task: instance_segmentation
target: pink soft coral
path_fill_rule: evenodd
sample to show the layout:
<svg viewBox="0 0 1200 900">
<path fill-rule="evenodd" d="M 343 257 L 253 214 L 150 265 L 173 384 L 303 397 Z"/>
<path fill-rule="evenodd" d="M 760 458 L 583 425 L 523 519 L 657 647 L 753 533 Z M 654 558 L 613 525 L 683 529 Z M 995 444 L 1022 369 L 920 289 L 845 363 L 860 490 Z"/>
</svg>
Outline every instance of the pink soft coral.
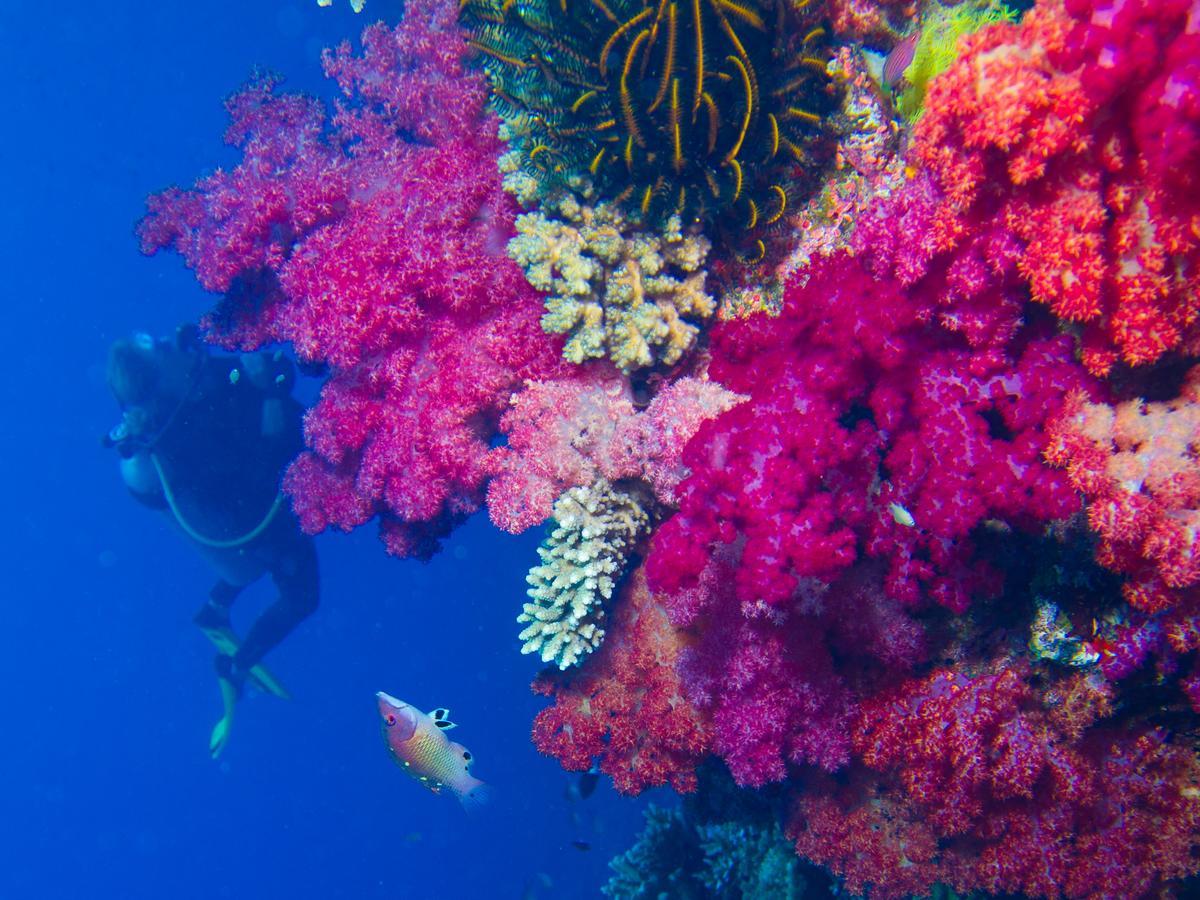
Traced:
<svg viewBox="0 0 1200 900">
<path fill-rule="evenodd" d="M 681 459 L 683 447 L 704 421 L 732 407 L 739 398 L 714 382 L 688 376 L 663 385 L 644 408 L 638 409 L 630 382 L 607 367 L 596 365 L 561 380 L 530 383 L 514 400 L 499 424 L 508 441 L 498 454 L 497 473 L 488 486 L 488 507 L 493 523 L 507 531 L 518 533 L 549 518 L 554 500 L 571 487 L 589 485 L 601 476 L 613 483 L 630 478 L 646 482 L 659 502 L 670 507 L 676 502 L 675 490 L 686 472 Z"/>
<path fill-rule="evenodd" d="M 526 378 L 554 376 L 561 370 L 554 344 L 539 328 L 540 300 L 504 252 L 515 212 L 496 171 L 496 120 L 483 112 L 487 92 L 481 75 L 464 70 L 454 8 L 432 0 L 417 0 L 394 31 L 377 24 L 364 32 L 362 56 L 353 56 L 347 44 L 325 57 L 326 70 L 346 95 L 326 138 L 323 112 L 313 100 L 275 94 L 271 82 L 255 83 L 228 102 L 234 119 L 226 138 L 244 151 L 239 166 L 204 179 L 191 191 L 170 190 L 152 199 L 140 230 L 146 252 L 170 246 L 182 253 L 204 286 L 226 296 L 209 321 L 219 340 L 242 346 L 290 340 L 303 360 L 328 363 L 331 373 L 319 403 L 305 418 L 311 450 L 290 469 L 285 482 L 303 526 L 312 532 L 333 525 L 349 529 L 378 514 L 390 550 L 401 555 L 428 555 L 445 529 L 480 505 L 495 454 L 488 444 L 511 397 Z"/>
</svg>

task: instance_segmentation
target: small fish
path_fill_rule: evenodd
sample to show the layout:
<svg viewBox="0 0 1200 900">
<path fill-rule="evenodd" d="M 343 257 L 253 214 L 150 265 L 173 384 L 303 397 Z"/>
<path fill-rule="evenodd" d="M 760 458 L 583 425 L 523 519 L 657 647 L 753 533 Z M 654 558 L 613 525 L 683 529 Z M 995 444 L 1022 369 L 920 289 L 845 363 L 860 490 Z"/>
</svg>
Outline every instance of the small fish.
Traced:
<svg viewBox="0 0 1200 900">
<path fill-rule="evenodd" d="M 888 509 L 894 521 L 899 525 L 906 527 L 915 527 L 915 520 L 911 513 L 904 507 L 898 503 L 893 502 L 889 504 Z"/>
<path fill-rule="evenodd" d="M 913 61 L 916 48 L 921 36 L 921 29 L 918 28 L 895 45 L 886 58 L 882 70 L 882 81 L 885 87 L 893 88 L 898 84 Z"/>
<path fill-rule="evenodd" d="M 456 726 L 449 719 L 449 709 L 439 708 L 428 714 L 383 692 L 377 692 L 377 700 L 382 733 L 394 760 L 403 770 L 438 795 L 444 788 L 457 797 L 469 812 L 477 811 L 489 799 L 490 791 L 487 785 L 470 774 L 469 770 L 474 761 L 473 755 L 460 744 L 449 741 L 444 732 Z"/>
<path fill-rule="evenodd" d="M 573 840 L 570 845 L 582 852 L 586 852 L 591 850 L 591 846 L 588 842 L 580 840 Z"/>
</svg>

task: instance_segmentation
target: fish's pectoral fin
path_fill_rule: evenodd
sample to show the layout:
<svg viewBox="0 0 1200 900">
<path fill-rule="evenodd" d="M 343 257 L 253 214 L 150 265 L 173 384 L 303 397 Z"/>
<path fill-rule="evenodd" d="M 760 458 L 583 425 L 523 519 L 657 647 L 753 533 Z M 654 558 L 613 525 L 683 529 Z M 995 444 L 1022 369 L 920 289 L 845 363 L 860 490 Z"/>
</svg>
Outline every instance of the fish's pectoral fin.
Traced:
<svg viewBox="0 0 1200 900">
<path fill-rule="evenodd" d="M 428 713 L 437 728 L 441 730 L 448 730 L 457 726 L 449 720 L 449 708 L 437 708 Z"/>
</svg>

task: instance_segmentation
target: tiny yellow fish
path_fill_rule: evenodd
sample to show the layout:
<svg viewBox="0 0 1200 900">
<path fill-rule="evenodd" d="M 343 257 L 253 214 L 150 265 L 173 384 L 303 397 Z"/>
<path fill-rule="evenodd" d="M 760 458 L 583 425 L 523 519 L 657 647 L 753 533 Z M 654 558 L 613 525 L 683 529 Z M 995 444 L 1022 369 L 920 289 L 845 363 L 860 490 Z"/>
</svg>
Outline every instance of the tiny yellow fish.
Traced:
<svg viewBox="0 0 1200 900">
<path fill-rule="evenodd" d="M 394 761 L 407 773 L 437 795 L 445 789 L 454 794 L 469 812 L 474 812 L 488 801 L 490 790 L 487 785 L 468 773 L 475 757 L 459 743 L 449 741 L 444 732 L 456 726 L 449 720 L 449 710 L 442 707 L 426 713 L 383 692 L 376 694 L 381 721 L 381 729 Z"/>
</svg>

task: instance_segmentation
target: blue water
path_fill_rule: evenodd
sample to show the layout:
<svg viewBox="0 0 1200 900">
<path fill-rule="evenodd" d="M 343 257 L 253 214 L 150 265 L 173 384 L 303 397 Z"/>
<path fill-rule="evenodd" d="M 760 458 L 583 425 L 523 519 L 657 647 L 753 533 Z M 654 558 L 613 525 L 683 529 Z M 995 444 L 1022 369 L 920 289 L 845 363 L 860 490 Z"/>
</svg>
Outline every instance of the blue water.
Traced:
<svg viewBox="0 0 1200 900">
<path fill-rule="evenodd" d="M 71 3 L 0 3 L 0 48 L 7 73 L 0 152 L 0 246 L 7 359 L 0 390 L 4 427 L 0 450 L 4 484 L 2 711 L 0 770 L 0 898 L 427 897 L 595 897 L 609 857 L 632 842 L 643 804 L 617 798 L 605 784 L 582 805 L 564 798 L 570 778 L 530 746 L 529 723 L 542 702 L 527 692 L 537 664 L 518 653 L 515 619 L 539 534 L 501 536 L 479 515 L 453 536 L 442 555 L 427 565 L 387 558 L 372 529 L 320 537 L 323 608 L 268 659 L 296 699 L 246 698 L 227 753 L 216 763 L 207 756 L 208 733 L 220 710 L 210 647 L 190 622 L 214 578 L 168 524 L 130 499 L 100 438 L 119 417 L 102 375 L 110 341 L 138 329 L 164 335 L 210 305 L 176 257 L 142 258 L 131 233 L 146 194 L 232 159 L 219 140 L 225 123 L 221 101 L 257 64 L 284 73 L 291 88 L 323 93 L 319 48 L 356 35 L 366 19 L 307 0 Z M 393 766 L 378 733 L 373 695 L 379 689 L 424 707 L 448 706 L 496 799 L 486 814 L 469 820 L 453 799 L 430 795 Z M 234 622 L 242 627 L 270 595 L 262 584 L 238 601 Z M 372 0 L 371 12 L 394 20 L 398 3 Z"/>
</svg>

